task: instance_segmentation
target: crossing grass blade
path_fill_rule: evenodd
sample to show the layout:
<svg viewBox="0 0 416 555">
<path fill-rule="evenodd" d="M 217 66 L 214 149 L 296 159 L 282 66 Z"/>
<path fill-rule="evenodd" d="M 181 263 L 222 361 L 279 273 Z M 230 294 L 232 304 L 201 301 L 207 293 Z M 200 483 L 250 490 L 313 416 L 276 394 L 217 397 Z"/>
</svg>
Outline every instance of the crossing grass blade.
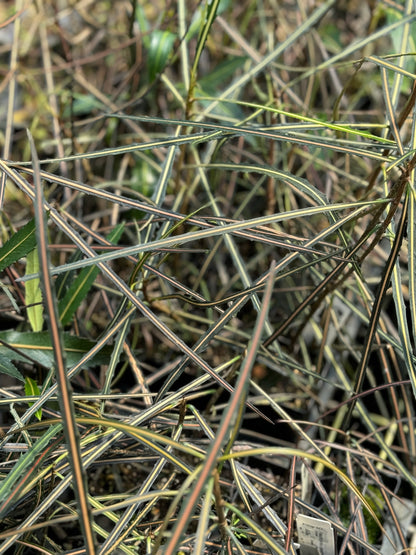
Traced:
<svg viewBox="0 0 416 555">
<path fill-rule="evenodd" d="M 268 278 L 261 311 L 259 312 L 255 328 L 255 333 L 248 347 L 246 357 L 242 364 L 239 377 L 233 394 L 221 420 L 217 433 L 208 450 L 191 493 L 186 498 L 181 511 L 163 549 L 166 555 L 176 553 L 189 522 L 194 512 L 194 508 L 207 485 L 213 470 L 217 464 L 217 460 L 228 437 L 230 442 L 227 451 L 229 451 L 238 434 L 238 430 L 240 425 L 250 381 L 250 375 L 260 343 L 273 289 L 275 266 L 273 262 Z M 153 550 L 156 554 L 162 539 L 161 533 Z"/>
<path fill-rule="evenodd" d="M 17 461 L 12 470 L 4 480 L 0 483 L 0 517 L 5 518 L 12 509 L 19 501 L 27 484 L 36 477 L 41 466 L 43 460 L 55 450 L 57 445 L 61 443 L 62 439 L 58 434 L 60 433 L 62 428 L 61 424 L 55 424 L 49 428 L 21 458 Z M 30 468 L 30 472 L 25 473 L 26 468 Z"/>
<path fill-rule="evenodd" d="M 364 382 L 366 369 L 379 320 L 382 302 L 385 297 L 385 293 L 390 283 L 391 276 L 398 257 L 406 227 L 408 206 L 408 194 L 405 193 L 405 198 L 400 221 L 388 260 L 385 267 L 384 271 L 374 303 L 370 319 L 370 324 L 368 328 L 360 363 L 358 367 L 354 389 L 354 393 L 360 393 Z M 344 431 L 349 429 L 351 418 L 355 405 L 355 400 L 353 400 L 350 405 L 349 409 L 344 421 L 343 427 Z"/>
</svg>

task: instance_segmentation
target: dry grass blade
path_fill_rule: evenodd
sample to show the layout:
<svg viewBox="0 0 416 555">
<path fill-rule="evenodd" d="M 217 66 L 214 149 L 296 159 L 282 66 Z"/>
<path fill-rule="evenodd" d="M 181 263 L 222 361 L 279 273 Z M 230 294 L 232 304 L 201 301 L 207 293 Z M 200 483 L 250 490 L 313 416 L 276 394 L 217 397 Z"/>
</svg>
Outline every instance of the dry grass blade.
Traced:
<svg viewBox="0 0 416 555">
<path fill-rule="evenodd" d="M 366 369 L 370 354 L 371 349 L 378 324 L 381 310 L 381 304 L 383 300 L 393 272 L 402 243 L 406 227 L 408 211 L 409 194 L 405 192 L 405 197 L 400 221 L 398 227 L 393 245 L 387 261 L 375 300 L 370 318 L 370 324 L 368 328 L 359 366 L 358 366 L 354 389 L 354 394 L 360 393 L 364 382 Z M 351 418 L 355 405 L 356 399 L 350 403 L 349 409 L 344 421 L 343 429 L 348 430 L 350 426 Z M 407 177 L 404 183 L 407 184 Z"/>
<path fill-rule="evenodd" d="M 4 22 L 5 26 L 15 20 L 12 47 L 10 59 L 9 84 L 7 106 L 7 119 L 5 129 L 3 156 L 6 159 L 10 158 L 13 129 L 14 126 L 13 119 L 15 113 L 16 93 L 17 86 L 16 77 L 16 71 L 18 60 L 19 41 L 20 29 L 20 20 L 24 4 L 24 0 L 18 0 L 15 4 L 16 14 L 11 17 L 9 21 Z M 0 210 L 3 207 L 6 182 L 6 175 L 2 174 L 0 178 Z"/>
<path fill-rule="evenodd" d="M 84 536 L 86 553 L 91 555 L 95 554 L 95 543 L 92 520 L 87 494 L 87 483 L 82 461 L 79 438 L 72 395 L 72 389 L 66 373 L 65 352 L 63 348 L 63 343 L 54 287 L 50 274 L 50 261 L 48 247 L 46 217 L 44 210 L 44 201 L 42 185 L 40 176 L 37 156 L 32 137 L 28 135 L 31 146 L 34 174 L 34 200 L 36 224 L 36 232 L 38 241 L 39 263 L 45 310 L 47 315 L 49 331 L 54 349 L 55 367 L 55 374 L 58 386 L 58 395 L 63 421 L 64 432 L 70 459 L 73 479 L 73 485 L 77 501 L 80 522 Z"/>
<path fill-rule="evenodd" d="M 264 326 L 273 289 L 275 265 L 273 264 L 268 277 L 261 310 L 258 315 L 254 336 L 248 348 L 246 357 L 242 364 L 239 377 L 233 394 L 221 420 L 217 433 L 208 450 L 191 493 L 187 496 L 181 512 L 163 550 L 166 555 L 175 553 L 187 528 L 188 523 L 192 516 L 195 506 L 202 494 L 211 475 L 228 435 L 232 432 L 230 440 L 234 440 L 237 434 L 238 424 L 241 419 L 241 412 L 244 408 L 244 400 L 248 392 L 250 374 L 255 361 L 255 357 L 260 344 Z M 160 537 L 154 550 L 156 552 L 162 538 Z M 232 447 L 230 443 L 228 450 Z"/>
</svg>

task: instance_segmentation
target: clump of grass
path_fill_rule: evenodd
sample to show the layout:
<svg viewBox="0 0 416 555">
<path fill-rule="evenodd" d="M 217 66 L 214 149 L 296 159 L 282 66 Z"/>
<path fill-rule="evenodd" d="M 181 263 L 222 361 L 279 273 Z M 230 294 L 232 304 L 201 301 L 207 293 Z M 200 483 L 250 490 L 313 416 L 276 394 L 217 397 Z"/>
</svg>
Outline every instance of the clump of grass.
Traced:
<svg viewBox="0 0 416 555">
<path fill-rule="evenodd" d="M 385 522 L 395 523 L 394 551 L 408 549 L 407 530 L 401 530 L 391 498 L 413 500 L 416 483 L 414 426 L 415 358 L 414 184 L 415 150 L 414 4 L 334 2 L 179 2 L 94 3 L 13 5 L 4 15 L 6 36 L 2 55 L 6 117 L 2 137 L 1 180 L 1 297 L 3 320 L 0 343 L 2 439 L 0 552 L 175 553 L 279 553 L 294 552 L 297 540 L 295 518 L 299 512 L 329 521 L 336 532 L 341 553 L 363 549 L 376 554 L 386 533 Z"/>
</svg>

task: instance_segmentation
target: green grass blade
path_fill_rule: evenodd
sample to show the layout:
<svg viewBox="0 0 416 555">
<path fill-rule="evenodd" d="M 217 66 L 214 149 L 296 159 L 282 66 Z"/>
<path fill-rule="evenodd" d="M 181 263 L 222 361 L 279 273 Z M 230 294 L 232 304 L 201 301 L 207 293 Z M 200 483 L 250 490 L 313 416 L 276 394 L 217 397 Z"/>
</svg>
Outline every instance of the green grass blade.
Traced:
<svg viewBox="0 0 416 555">
<path fill-rule="evenodd" d="M 36 473 L 42 462 L 56 447 L 57 443 L 60 443 L 60 439 L 50 443 L 52 439 L 60 432 L 62 428 L 61 424 L 55 424 L 36 441 L 33 446 L 29 447 L 28 452 L 19 458 L 5 479 L 0 482 L 0 517 L 4 518 L 18 500 L 22 491 L 27 483 Z M 28 467 L 31 471 L 26 474 Z"/>
<path fill-rule="evenodd" d="M 101 264 L 114 259 L 123 257 L 172 247 L 179 244 L 181 245 L 186 244 L 192 241 L 199 241 L 203 239 L 220 236 L 225 236 L 228 232 L 240 236 L 241 232 L 249 229 L 298 218 L 307 218 L 314 215 L 331 213 L 345 210 L 385 204 L 387 200 L 376 201 L 344 203 L 300 209 L 279 214 L 274 214 L 228 224 L 190 232 L 172 237 L 168 237 L 150 242 L 146 244 L 129 247 L 120 249 L 115 252 L 111 252 L 98 255 L 94 255 L 92 249 L 85 248 L 90 254 L 90 258 L 67 264 L 61 267 L 51 269 L 51 275 L 58 275 L 63 272 L 81 268 L 96 264 Z M 60 218 L 61 226 L 67 230 L 68 234 L 75 239 L 74 235 Z M 32 274 L 19 281 L 24 281 L 36 276 Z M 77 239 L 77 245 L 82 244 Z M 57 222 L 58 219 L 52 218 Z"/>
</svg>

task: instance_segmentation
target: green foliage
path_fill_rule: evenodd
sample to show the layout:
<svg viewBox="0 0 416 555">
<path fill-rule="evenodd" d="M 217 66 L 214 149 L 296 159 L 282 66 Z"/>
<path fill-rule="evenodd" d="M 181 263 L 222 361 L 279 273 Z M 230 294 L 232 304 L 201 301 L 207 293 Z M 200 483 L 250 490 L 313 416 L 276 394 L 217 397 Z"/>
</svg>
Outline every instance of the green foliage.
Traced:
<svg viewBox="0 0 416 555">
<path fill-rule="evenodd" d="M 153 82 L 156 77 L 164 68 L 169 58 L 172 54 L 174 44 L 177 38 L 176 35 L 168 31 L 160 31 L 156 30 L 152 31 L 147 55 L 148 55 L 148 76 L 149 82 Z"/>
<path fill-rule="evenodd" d="M 40 278 L 32 278 L 27 281 L 25 285 L 25 300 L 27 305 L 27 314 L 33 332 L 38 332 L 42 330 L 44 321 L 43 317 L 42 294 L 40 286 Z M 38 250 L 36 248 L 27 254 L 26 275 L 38 274 L 39 268 Z"/>
<path fill-rule="evenodd" d="M 40 391 L 38 385 L 35 380 L 29 377 L 25 377 L 25 394 L 29 396 L 38 396 L 40 395 Z M 35 413 L 36 418 L 41 421 L 42 415 L 42 409 L 38 409 Z M 33 403 L 29 403 L 29 406 L 33 406 Z"/>
<path fill-rule="evenodd" d="M 53 363 L 53 351 L 51 343 L 51 339 L 48 332 L 22 332 L 11 330 L 0 332 L 0 354 L 9 359 L 23 362 L 29 357 L 33 361 L 48 369 Z M 94 347 L 95 342 L 78 336 L 74 336 L 69 333 L 64 333 L 64 345 L 66 350 L 68 367 L 74 365 Z M 112 350 L 108 347 L 103 349 L 88 360 L 84 361 L 86 366 L 90 366 L 96 364 L 102 364 L 108 361 L 108 354 Z"/>
<path fill-rule="evenodd" d="M 58 308 L 62 325 L 65 326 L 70 322 L 75 312 L 87 295 L 95 281 L 99 273 L 99 269 L 93 266 L 83 269 L 75 280 L 74 279 L 66 291 L 64 297 L 59 300 Z M 107 237 L 108 241 L 116 245 L 123 232 L 124 226 L 123 224 L 118 224 Z"/>
<path fill-rule="evenodd" d="M 365 496 L 366 500 L 378 518 L 383 522 L 384 517 L 385 501 L 379 489 L 375 485 L 370 484 L 367 489 Z M 363 513 L 365 522 L 366 530 L 370 544 L 373 545 L 380 539 L 380 529 L 373 517 L 365 507 Z M 348 500 L 349 492 L 347 488 L 342 489 L 340 506 L 341 508 L 340 515 L 345 527 L 348 527 L 351 521 L 352 516 L 349 507 Z"/>
<path fill-rule="evenodd" d="M 32 218 L 28 223 L 10 237 L 3 245 L 0 249 L 0 272 L 18 260 L 28 255 L 36 247 L 35 227 L 35 223 Z"/>
<path fill-rule="evenodd" d="M 4 85 L 6 106 L 0 173 L 1 228 L 0 347 L 1 398 L 0 552 L 41 551 L 57 554 L 82 548 L 88 553 L 163 554 L 221 552 L 294 553 L 293 516 L 298 510 L 331 523 L 346 553 L 379 553 L 384 522 L 396 522 L 386 499 L 415 496 L 416 278 L 415 172 L 416 168 L 416 94 L 414 70 L 415 3 L 262 1 L 96 2 L 75 2 L 69 4 L 31 3 L 12 15 L 14 31 L 1 47 L 11 62 Z M 392 539 L 395 553 L 412 548 L 405 532 Z M 65 530 L 64 540 L 52 531 Z"/>
<path fill-rule="evenodd" d="M 12 377 L 16 378 L 17 380 L 24 381 L 24 379 L 22 375 L 17 369 L 13 363 L 12 363 L 8 357 L 3 354 L 0 354 L 0 373 L 2 373 Z"/>
</svg>

